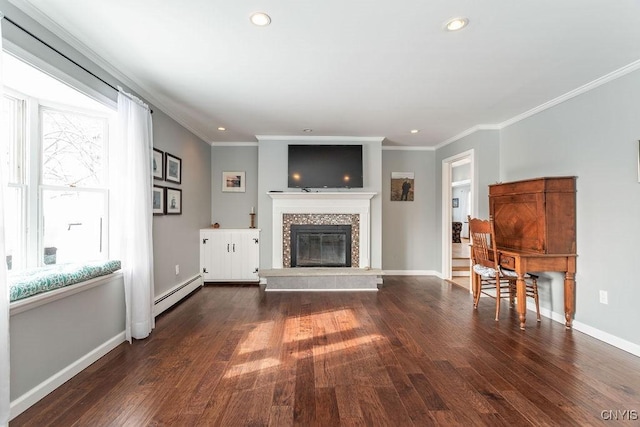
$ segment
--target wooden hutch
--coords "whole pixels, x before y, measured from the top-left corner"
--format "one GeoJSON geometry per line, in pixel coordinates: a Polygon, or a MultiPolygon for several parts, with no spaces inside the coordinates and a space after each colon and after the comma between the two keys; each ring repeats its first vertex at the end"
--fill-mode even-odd
{"type": "Polygon", "coordinates": [[[501,254],[500,265],[518,272],[517,291],[517,305],[521,330],[525,325],[526,304],[524,276],[525,272],[557,271],[565,273],[564,294],[566,327],[570,329],[575,308],[576,234],[576,177],[546,177],[513,182],[494,184],[489,186],[489,196],[490,214],[493,218],[496,236],[496,244],[501,254]]]}

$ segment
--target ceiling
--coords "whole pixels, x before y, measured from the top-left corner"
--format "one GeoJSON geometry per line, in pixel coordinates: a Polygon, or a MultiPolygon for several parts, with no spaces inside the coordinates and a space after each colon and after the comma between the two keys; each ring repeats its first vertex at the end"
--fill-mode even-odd
{"type": "Polygon", "coordinates": [[[640,0],[547,0],[525,1],[501,0],[315,0],[226,1],[220,0],[9,0],[127,84],[140,95],[210,144],[257,141],[256,136],[335,136],[384,137],[383,145],[434,147],[478,128],[499,128],[512,119],[622,68],[640,64],[640,0]],[[469,26],[458,32],[443,31],[444,22],[459,15],[469,19],[469,26]],[[251,24],[248,17],[258,10],[271,15],[271,25],[262,28],[251,24]]]}

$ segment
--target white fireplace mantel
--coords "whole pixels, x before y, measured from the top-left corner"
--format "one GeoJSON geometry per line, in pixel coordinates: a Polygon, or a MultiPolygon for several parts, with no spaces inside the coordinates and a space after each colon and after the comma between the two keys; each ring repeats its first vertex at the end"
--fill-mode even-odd
{"type": "Polygon", "coordinates": [[[283,268],[283,214],[359,214],[359,233],[359,258],[358,267],[363,268],[370,268],[370,201],[378,193],[372,192],[269,192],[268,194],[273,200],[272,206],[273,212],[273,231],[272,268],[283,268]]]}

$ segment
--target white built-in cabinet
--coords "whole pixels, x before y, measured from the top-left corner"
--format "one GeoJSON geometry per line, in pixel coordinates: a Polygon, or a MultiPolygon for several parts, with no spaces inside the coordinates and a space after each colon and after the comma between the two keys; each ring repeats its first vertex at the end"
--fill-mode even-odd
{"type": "Polygon", "coordinates": [[[205,282],[237,282],[258,281],[259,253],[259,229],[200,229],[200,267],[205,282]]]}

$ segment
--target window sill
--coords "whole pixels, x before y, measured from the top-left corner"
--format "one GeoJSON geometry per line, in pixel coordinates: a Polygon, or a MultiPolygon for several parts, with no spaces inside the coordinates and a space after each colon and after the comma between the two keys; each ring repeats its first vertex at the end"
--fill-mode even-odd
{"type": "Polygon", "coordinates": [[[122,272],[118,271],[106,275],[94,278],[68,286],[18,300],[10,303],[10,316],[18,314],[52,302],[90,289],[107,283],[122,277],[122,272]]]}

